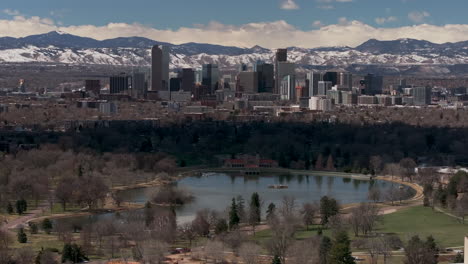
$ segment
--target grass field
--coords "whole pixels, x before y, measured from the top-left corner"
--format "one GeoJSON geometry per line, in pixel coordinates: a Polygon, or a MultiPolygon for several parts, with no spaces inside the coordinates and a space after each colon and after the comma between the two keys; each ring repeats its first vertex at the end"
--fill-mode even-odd
{"type": "MultiPolygon", "coordinates": [[[[407,241],[412,235],[418,235],[423,239],[432,234],[436,240],[440,247],[456,247],[463,246],[464,235],[468,235],[468,223],[464,225],[459,222],[454,218],[446,215],[442,213],[433,211],[432,209],[421,206],[416,206],[403,209],[397,212],[383,216],[381,221],[378,225],[377,232],[382,233],[393,233],[399,235],[402,241],[407,241]]],[[[299,230],[296,234],[296,239],[304,239],[316,235],[318,226],[314,226],[307,230],[299,230]]],[[[257,233],[253,239],[260,243],[267,241],[271,236],[271,230],[264,230],[257,233]]],[[[329,230],[323,230],[323,234],[329,236],[331,235],[329,230]]],[[[350,232],[351,239],[354,239],[354,235],[350,232]]]]}
{"type": "Polygon", "coordinates": [[[378,232],[393,233],[397,234],[401,237],[403,241],[407,240],[411,235],[418,235],[424,238],[432,234],[441,247],[448,247],[463,246],[464,236],[468,234],[468,225],[464,225],[458,222],[456,219],[439,212],[435,212],[430,208],[420,206],[403,209],[395,213],[383,216],[383,222],[379,225],[378,232]]]}

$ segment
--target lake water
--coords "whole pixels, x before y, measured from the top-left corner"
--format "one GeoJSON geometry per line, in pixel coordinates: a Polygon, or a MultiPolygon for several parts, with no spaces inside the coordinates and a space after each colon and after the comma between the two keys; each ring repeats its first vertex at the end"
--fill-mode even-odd
{"type": "MultiPolygon", "coordinates": [[[[309,175],[272,175],[250,176],[238,176],[221,173],[207,173],[197,177],[188,177],[178,181],[177,186],[188,191],[195,197],[194,201],[176,209],[179,224],[180,223],[191,221],[198,210],[207,208],[222,211],[226,209],[231,203],[231,199],[241,194],[247,204],[253,192],[257,192],[263,202],[263,211],[265,211],[268,204],[272,202],[279,207],[284,196],[295,196],[298,206],[305,202],[319,201],[322,196],[327,195],[338,200],[340,204],[345,204],[368,201],[367,197],[369,188],[377,185],[384,194],[394,183],[379,180],[371,181],[329,176],[309,175]],[[288,185],[288,189],[271,189],[267,187],[276,184],[288,185]]],[[[158,187],[126,190],[119,193],[124,201],[144,204],[150,199],[152,194],[157,191],[158,187]]],[[[55,221],[71,222],[94,221],[98,219],[115,217],[114,213],[61,219],[55,221]]],[[[403,186],[410,194],[415,192],[408,187],[403,186]]]]}

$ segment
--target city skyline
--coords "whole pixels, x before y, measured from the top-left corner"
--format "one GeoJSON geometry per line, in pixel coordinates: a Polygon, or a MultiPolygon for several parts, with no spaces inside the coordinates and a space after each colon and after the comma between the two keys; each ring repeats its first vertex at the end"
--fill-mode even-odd
{"type": "Polygon", "coordinates": [[[176,44],[194,42],[247,47],[258,45],[270,48],[292,46],[297,46],[309,48],[323,46],[355,46],[371,38],[385,40],[403,38],[423,39],[437,43],[467,40],[468,26],[464,17],[463,0],[454,0],[448,5],[438,1],[407,0],[389,1],[382,5],[381,1],[359,0],[318,0],[314,1],[294,0],[271,1],[267,4],[260,2],[230,2],[216,3],[205,1],[194,3],[178,1],[137,1],[136,5],[130,6],[119,0],[112,2],[112,13],[107,9],[110,3],[103,1],[97,3],[86,1],[75,4],[53,1],[46,7],[32,1],[7,1],[0,8],[0,36],[9,36],[18,37],[58,30],[72,34],[100,39],[129,36],[140,36],[176,44]]]}

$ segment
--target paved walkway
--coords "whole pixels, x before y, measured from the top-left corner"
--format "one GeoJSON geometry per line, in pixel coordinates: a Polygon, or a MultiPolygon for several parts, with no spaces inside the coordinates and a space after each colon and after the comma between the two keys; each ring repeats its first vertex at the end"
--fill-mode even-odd
{"type": "Polygon", "coordinates": [[[37,217],[43,213],[46,209],[48,207],[48,203],[40,203],[37,208],[26,213],[17,218],[10,221],[4,225],[2,227],[9,230],[19,228],[17,227],[22,226],[27,225],[29,221],[37,217]]]}

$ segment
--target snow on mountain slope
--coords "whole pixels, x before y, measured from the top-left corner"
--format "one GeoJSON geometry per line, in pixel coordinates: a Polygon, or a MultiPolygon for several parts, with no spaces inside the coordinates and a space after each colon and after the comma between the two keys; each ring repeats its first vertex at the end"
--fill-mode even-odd
{"type": "MultiPolygon", "coordinates": [[[[96,48],[80,49],[49,47],[44,48],[30,46],[21,48],[0,50],[0,62],[47,62],[77,64],[101,64],[135,66],[149,66],[151,61],[151,53],[150,49],[131,48],[96,48]]],[[[288,55],[289,60],[300,65],[335,66],[346,66],[354,64],[468,64],[468,56],[457,55],[455,56],[446,56],[435,54],[420,55],[416,54],[397,55],[391,54],[374,54],[355,50],[339,51],[322,51],[292,50],[288,55]]],[[[204,53],[189,55],[174,53],[171,54],[171,68],[199,68],[202,64],[211,63],[216,63],[223,67],[229,68],[244,63],[254,63],[259,60],[267,62],[271,62],[274,57],[274,50],[267,53],[255,53],[236,55],[227,55],[219,54],[211,55],[204,53]]]]}
{"type": "MultiPolygon", "coordinates": [[[[151,61],[151,45],[165,44],[171,48],[171,68],[200,68],[202,64],[213,63],[219,64],[223,68],[233,68],[242,63],[250,64],[259,61],[271,62],[274,57],[275,51],[257,46],[250,48],[243,48],[197,43],[189,43],[177,45],[157,41],[139,37],[119,38],[100,41],[72,35],[62,32],[50,32],[45,34],[18,38],[4,37],[0,39],[0,62],[37,62],[79,64],[119,65],[130,66],[149,66],[151,61]]],[[[372,39],[354,48],[348,47],[326,47],[311,49],[296,47],[288,47],[288,60],[302,66],[325,66],[346,67],[352,65],[445,65],[468,64],[468,41],[455,43],[436,44],[427,41],[410,39],[403,39],[388,41],[381,41],[372,39]]]]}

